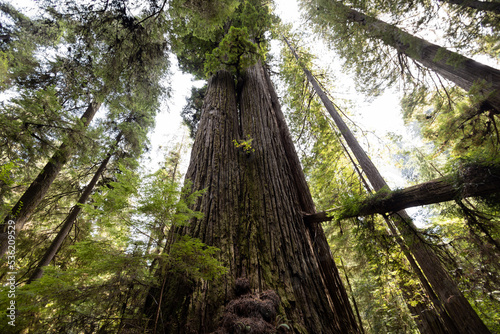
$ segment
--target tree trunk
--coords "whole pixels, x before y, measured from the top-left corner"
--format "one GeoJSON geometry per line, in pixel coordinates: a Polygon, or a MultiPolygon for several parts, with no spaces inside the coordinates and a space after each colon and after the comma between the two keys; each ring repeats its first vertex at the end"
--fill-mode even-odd
{"type": "MultiPolygon", "coordinates": [[[[145,310],[151,317],[155,331],[174,333],[209,333],[217,330],[225,334],[222,321],[225,307],[237,295],[233,288],[236,280],[243,277],[249,280],[252,291],[274,290],[280,297],[279,312],[285,324],[299,333],[359,333],[345,290],[334,266],[329,276],[325,275],[323,263],[330,265],[334,262],[329,254],[329,260],[319,258],[314,236],[302,221],[302,207],[314,208],[302,173],[294,160],[298,161],[287,140],[287,132],[268,77],[262,65],[258,64],[245,71],[239,85],[241,89],[236,93],[233,76],[226,72],[219,72],[210,80],[186,178],[193,182],[193,190],[206,189],[193,208],[204,213],[204,218],[192,220],[188,226],[179,228],[173,234],[194,236],[207,244],[220,248],[219,260],[228,268],[228,273],[218,282],[188,282],[179,275],[164,275],[161,288],[152,290],[145,310]],[[233,140],[247,140],[251,138],[251,149],[247,151],[236,147],[233,140]],[[337,280],[329,281],[330,276],[334,276],[337,280]]],[[[270,319],[272,325],[277,326],[276,320],[270,319]]],[[[265,333],[254,327],[255,333],[265,333]]]]}
{"type": "MultiPolygon", "coordinates": [[[[453,322],[454,327],[447,330],[451,333],[489,333],[489,331],[444,268],[440,260],[430,247],[418,234],[415,226],[405,211],[399,211],[391,215],[391,219],[402,236],[408,248],[423,272],[439,300],[433,300],[438,310],[444,308],[453,322]]],[[[303,67],[304,72],[316,92],[321,99],[360,165],[375,191],[382,189],[390,190],[385,181],[366,153],[361,147],[333,105],[310,72],[303,67]]],[[[285,39],[298,61],[298,56],[285,39]]]]}
{"type": "MultiPolygon", "coordinates": [[[[410,250],[402,239],[393,223],[385,214],[383,217],[387,225],[391,235],[400,246],[413,272],[416,276],[420,283],[420,291],[426,295],[426,300],[433,304],[434,308],[423,301],[419,301],[415,306],[410,305],[413,303],[406,303],[412,315],[416,315],[415,321],[420,332],[424,334],[439,334],[444,333],[451,334],[456,333],[456,327],[453,321],[439,301],[439,299],[415,259],[412,255],[410,250]]],[[[400,283],[400,288],[406,300],[413,300],[413,293],[405,285],[400,283]]]]}
{"type": "Polygon", "coordinates": [[[487,11],[500,15],[500,3],[498,2],[491,2],[471,0],[443,0],[444,2],[455,5],[462,8],[469,8],[476,9],[482,11],[487,11]]]}
{"type": "MultiPolygon", "coordinates": [[[[378,39],[384,42],[385,44],[394,48],[399,52],[411,58],[467,91],[468,92],[475,83],[486,84],[482,91],[485,107],[493,108],[498,114],[500,111],[500,70],[488,66],[429,42],[421,38],[412,35],[393,25],[384,22],[376,18],[364,14],[348,7],[337,1],[331,1],[331,6],[342,12],[347,21],[354,22],[363,26],[367,37],[378,39]]],[[[323,15],[331,15],[331,8],[329,2],[328,6],[317,7],[319,11],[323,11],[323,15]]]]}
{"type": "MultiPolygon", "coordinates": [[[[419,206],[471,197],[483,196],[495,193],[500,192],[500,167],[494,166],[469,165],[460,169],[457,174],[446,176],[420,184],[394,191],[386,191],[383,189],[370,198],[360,200],[359,202],[348,208],[339,208],[340,213],[335,217],[341,219],[345,218],[369,215],[379,213],[385,213],[396,212],[411,207],[419,206]]],[[[320,222],[334,219],[325,212],[321,212],[305,216],[304,220],[309,223],[314,222],[320,222]]]]}
{"type": "Polygon", "coordinates": [[[347,272],[345,264],[343,262],[342,258],[340,258],[341,267],[342,267],[347,285],[348,288],[350,292],[352,301],[356,315],[360,328],[361,333],[363,334],[365,333],[363,328],[362,327],[362,320],[356,300],[349,278],[348,272],[347,272]]]}
{"type": "MultiPolygon", "coordinates": [[[[82,209],[81,205],[86,203],[99,179],[105,170],[109,161],[113,155],[114,147],[111,151],[101,163],[95,174],[82,193],[77,202],[72,208],[63,223],[61,228],[42,258],[38,264],[35,270],[27,282],[28,285],[33,281],[42,277],[43,273],[43,267],[49,265],[60,248],[66,237],[71,230],[78,216],[82,209]]],[[[123,134],[121,132],[117,137],[115,147],[121,139],[123,134]]]]}
{"type": "MultiPolygon", "coordinates": [[[[22,196],[12,209],[10,214],[5,217],[3,231],[0,235],[0,239],[2,243],[0,247],[0,257],[4,255],[7,250],[7,234],[6,229],[9,220],[15,221],[15,232],[17,236],[38,205],[42,200],[62,168],[69,159],[73,153],[76,143],[68,139],[62,143],[58,149],[49,160],[43,169],[22,196]]],[[[97,112],[101,104],[97,102],[90,103],[85,112],[81,117],[84,127],[88,126],[97,112]]]]}
{"type": "MultiPolygon", "coordinates": [[[[321,272],[323,276],[329,293],[333,300],[335,310],[350,310],[342,315],[340,320],[346,323],[340,327],[347,329],[350,328],[352,322],[355,322],[350,306],[348,297],[342,282],[331,252],[330,247],[321,225],[317,224],[308,224],[307,228],[313,242],[316,255],[320,261],[321,272]]],[[[301,209],[303,214],[306,214],[315,212],[315,207],[305,177],[303,173],[301,164],[296,151],[283,115],[281,109],[278,97],[275,91],[267,71],[261,71],[266,80],[270,94],[272,106],[276,116],[277,123],[286,157],[291,167],[291,177],[299,190],[298,194],[301,209]]]]}

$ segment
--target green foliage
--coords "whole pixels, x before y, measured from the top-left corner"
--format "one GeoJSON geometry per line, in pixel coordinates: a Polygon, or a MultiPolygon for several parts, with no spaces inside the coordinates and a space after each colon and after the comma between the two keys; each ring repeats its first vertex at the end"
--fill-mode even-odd
{"type": "Polygon", "coordinates": [[[147,217],[154,222],[156,228],[162,230],[163,238],[170,227],[175,226],[184,226],[193,218],[202,218],[201,214],[190,209],[190,207],[196,200],[200,196],[204,193],[204,190],[195,192],[191,192],[191,184],[188,180],[179,191],[179,185],[165,169],[161,169],[146,178],[143,188],[142,197],[139,201],[139,212],[147,217]]]}
{"type": "Polygon", "coordinates": [[[0,184],[5,185],[9,185],[13,184],[14,181],[11,175],[13,170],[18,167],[16,161],[8,161],[10,162],[0,165],[0,184]]]}
{"type": "MultiPolygon", "coordinates": [[[[339,270],[347,275],[352,289],[349,293],[351,298],[355,300],[358,306],[365,330],[374,333],[386,333],[393,332],[416,333],[416,326],[408,309],[408,305],[423,302],[421,295],[417,294],[415,277],[409,275],[399,248],[393,237],[388,236],[384,222],[372,217],[359,219],[337,220],[323,226],[331,245],[338,266],[340,256],[345,263],[339,270]],[[408,290],[415,295],[404,300],[400,293],[403,282],[409,282],[408,290]]],[[[336,132],[325,112],[322,104],[314,94],[302,70],[285,46],[282,55],[284,59],[280,68],[280,74],[286,84],[287,91],[282,94],[291,111],[288,115],[292,132],[302,146],[302,161],[308,182],[318,211],[342,207],[355,210],[366,193],[360,180],[341,144],[340,134],[336,132]]],[[[314,71],[313,63],[314,57],[304,49],[298,47],[300,55],[300,64],[314,71]]],[[[344,279],[345,287],[349,286],[344,279]]],[[[316,77],[324,77],[317,73],[316,77]]]]}
{"type": "Polygon", "coordinates": [[[206,60],[204,67],[205,75],[209,77],[219,70],[225,70],[237,75],[250,66],[256,63],[260,56],[259,49],[257,45],[249,40],[248,30],[246,27],[240,28],[236,28],[232,26],[222,40],[217,48],[216,48],[210,53],[206,55],[206,60]]]}
{"type": "MultiPolygon", "coordinates": [[[[353,169],[350,161],[343,151],[339,134],[335,130],[330,118],[327,114],[322,103],[313,92],[312,88],[304,74],[301,66],[305,66],[314,73],[314,69],[312,65],[314,58],[311,53],[303,49],[297,51],[300,55],[300,65],[292,56],[287,46],[282,49],[282,61],[280,67],[280,76],[286,85],[287,91],[282,93],[285,104],[289,107],[290,111],[287,115],[291,132],[302,154],[301,158],[311,191],[318,211],[332,209],[340,196],[356,193],[363,190],[358,178],[353,169]],[[347,193],[345,189],[351,190],[347,193]]],[[[323,72],[316,75],[323,77],[323,72]]],[[[299,44],[291,41],[295,45],[299,44]]]]}
{"type": "MultiPolygon", "coordinates": [[[[110,169],[103,176],[103,181],[89,203],[84,206],[84,212],[74,226],[74,237],[69,235],[51,266],[45,267],[43,277],[26,286],[23,281],[30,273],[33,263],[29,262],[34,255],[36,262],[40,257],[39,248],[31,249],[33,238],[24,241],[24,235],[16,241],[19,270],[17,277],[19,281],[16,297],[17,317],[16,328],[35,333],[66,333],[83,331],[92,332],[104,331],[119,332],[127,328],[142,329],[145,325],[141,310],[149,288],[157,284],[154,273],[159,260],[168,265],[168,272],[182,275],[191,279],[213,280],[224,274],[226,270],[217,259],[218,252],[216,248],[207,246],[197,239],[185,237],[172,244],[169,251],[163,253],[166,235],[171,227],[185,225],[190,219],[202,217],[200,213],[189,209],[203,191],[192,193],[189,182],[181,189],[179,185],[182,175],[177,171],[180,160],[180,147],[174,147],[166,156],[164,166],[154,173],[140,180],[136,172],[121,165],[119,170],[110,169]],[[33,254],[26,256],[26,251],[33,254]]],[[[8,302],[6,288],[0,287],[0,306],[8,302]]],[[[0,331],[8,333],[9,327],[3,322],[0,331]]]]}
{"type": "Polygon", "coordinates": [[[481,157],[485,159],[497,159],[500,151],[499,116],[481,103],[483,99],[481,92],[485,85],[477,83],[465,97],[459,89],[447,88],[435,92],[431,92],[423,87],[406,95],[402,102],[403,112],[408,123],[414,120],[418,122],[424,139],[434,144],[434,155],[443,154],[456,158],[471,156],[481,157]]]}
{"type": "Polygon", "coordinates": [[[433,231],[438,231],[446,238],[448,255],[446,263],[451,274],[458,283],[461,290],[484,322],[493,333],[499,331],[500,309],[500,299],[497,292],[500,288],[499,284],[500,268],[498,261],[500,250],[498,243],[500,236],[499,222],[500,218],[500,211],[479,200],[469,199],[465,201],[442,205],[438,208],[440,215],[433,216],[429,229],[433,231]]]}
{"type": "MultiPolygon", "coordinates": [[[[145,297],[145,292],[142,286],[151,284],[152,278],[150,273],[147,269],[147,257],[118,248],[111,242],[104,240],[100,242],[92,241],[79,242],[70,248],[73,261],[66,262],[66,268],[54,267],[47,267],[42,278],[28,285],[18,286],[16,294],[16,306],[17,310],[16,329],[25,329],[32,333],[67,333],[83,331],[94,332],[105,329],[110,332],[118,332],[124,325],[124,321],[140,326],[140,321],[133,321],[142,306],[140,301],[145,297]]],[[[2,332],[9,333],[12,328],[7,327],[6,322],[1,322],[2,332]]],[[[5,305],[7,294],[2,290],[0,304],[5,305]]]]}
{"type": "Polygon", "coordinates": [[[0,151],[0,159],[4,161],[20,159],[23,163],[29,161],[29,157],[36,157],[48,151],[60,143],[58,139],[70,130],[72,126],[76,127],[76,120],[66,113],[64,111],[57,96],[57,88],[50,86],[45,89],[25,91],[18,97],[11,100],[10,103],[3,105],[3,111],[0,117],[0,127],[4,135],[1,140],[3,145],[0,151]]]}
{"type": "MultiPolygon", "coordinates": [[[[116,224],[115,221],[117,216],[127,217],[130,213],[131,202],[131,197],[138,193],[139,177],[136,172],[129,170],[122,166],[118,166],[119,168],[112,178],[107,179],[104,185],[97,191],[93,194],[89,203],[82,205],[85,213],[91,217],[95,222],[94,228],[97,233],[94,237],[98,241],[101,233],[105,239],[108,234],[116,230],[117,236],[120,235],[119,231],[125,227],[116,224]]],[[[121,240],[115,240],[121,244],[128,241],[125,239],[121,240]]]]}
{"type": "Polygon", "coordinates": [[[201,279],[211,281],[224,275],[228,270],[216,258],[216,256],[220,250],[215,247],[208,246],[196,238],[192,238],[188,236],[182,236],[181,238],[172,244],[167,258],[169,271],[183,274],[193,280],[197,280],[201,279]]]}
{"type": "Polygon", "coordinates": [[[367,194],[356,194],[350,193],[339,197],[340,207],[339,205],[340,212],[333,215],[338,217],[336,219],[343,219],[347,217],[351,217],[359,215],[360,210],[362,205],[368,206],[372,205],[378,201],[381,201],[387,198],[388,196],[398,192],[397,188],[391,192],[387,186],[374,193],[366,195],[367,194]]]}
{"type": "Polygon", "coordinates": [[[250,154],[256,151],[255,150],[251,145],[253,138],[250,137],[250,135],[247,135],[247,139],[245,140],[238,140],[234,139],[233,142],[236,148],[241,149],[244,153],[249,154],[250,154]]]}
{"type": "Polygon", "coordinates": [[[194,140],[199,120],[201,119],[201,115],[203,103],[204,98],[206,93],[207,87],[205,84],[202,88],[191,87],[191,94],[186,100],[186,104],[183,108],[181,112],[181,117],[183,118],[183,122],[187,125],[190,131],[190,135],[194,140]]]}
{"type": "MultiPolygon", "coordinates": [[[[33,222],[16,241],[20,268],[18,294],[18,328],[35,333],[116,332],[145,328],[141,310],[149,288],[160,284],[152,273],[161,266],[162,274],[171,274],[191,280],[216,280],[228,271],[219,260],[219,250],[186,235],[167,244],[167,238],[176,239],[178,232],[203,215],[191,209],[203,191],[193,192],[189,182],[180,188],[180,150],[170,152],[163,168],[141,179],[136,169],[137,160],[146,148],[148,131],[153,125],[160,98],[169,92],[159,83],[169,66],[166,50],[168,43],[179,59],[181,68],[202,77],[223,69],[237,76],[247,67],[266,57],[268,31],[276,22],[267,2],[256,0],[189,1],[181,0],[159,3],[148,1],[139,8],[126,1],[79,2],[69,1],[47,1],[43,18],[30,19],[8,5],[0,4],[0,9],[7,18],[0,28],[4,43],[0,47],[0,91],[9,89],[16,94],[5,98],[0,115],[0,177],[2,205],[12,202],[64,138],[73,138],[79,149],[32,218],[33,222]],[[23,283],[95,169],[95,163],[108,153],[118,133],[123,137],[93,196],[42,279],[27,285],[23,283]],[[93,128],[84,131],[79,118],[90,101],[105,101],[105,113],[93,128]]],[[[347,262],[341,267],[352,283],[351,295],[358,303],[365,326],[375,333],[414,332],[416,327],[407,309],[426,302],[405,263],[394,237],[388,234],[382,222],[373,217],[324,225],[336,255],[347,262]]],[[[288,51],[283,51],[280,71],[287,90],[283,98],[290,108],[291,131],[301,148],[302,161],[319,211],[344,204],[353,209],[365,191],[332,125],[298,65],[288,51]]],[[[454,88],[433,92],[421,85],[410,91],[403,103],[408,120],[420,120],[425,138],[437,144],[434,154],[459,159],[498,159],[498,115],[481,104],[484,85],[479,83],[467,94],[454,88]]],[[[465,208],[449,208],[428,230],[444,235],[456,260],[450,267],[467,295],[494,330],[498,330],[498,244],[498,197],[474,201],[465,208]]],[[[336,6],[332,1],[304,1],[318,30],[339,52],[365,89],[375,95],[400,80],[402,68],[407,81],[413,83],[408,60],[392,51],[376,38],[368,39],[361,26],[347,22],[339,6],[331,16],[321,10],[321,6],[336,6]]],[[[459,46],[467,35],[480,42],[477,50],[498,53],[497,19],[481,12],[467,10],[463,12],[467,20],[454,20],[465,29],[456,29],[453,44],[459,46]]],[[[375,16],[391,14],[391,24],[418,12],[417,26],[430,22],[422,8],[433,7],[425,1],[352,1],[343,3],[375,16]]],[[[183,112],[194,134],[206,88],[194,89],[183,112]]],[[[234,141],[235,147],[248,154],[254,151],[249,135],[246,140],[234,141]]],[[[301,65],[311,68],[314,56],[301,49],[301,65]]],[[[8,303],[3,285],[0,289],[0,305],[8,303]]],[[[290,329],[285,320],[276,329],[290,329]]],[[[457,19],[458,12],[451,10],[449,19],[457,19]]]]}
{"type": "Polygon", "coordinates": [[[412,276],[404,261],[403,255],[393,237],[388,236],[383,219],[367,217],[359,219],[350,219],[342,223],[340,231],[335,225],[326,225],[326,230],[337,263],[342,277],[348,276],[352,290],[348,291],[351,298],[355,300],[358,306],[365,330],[371,333],[418,333],[416,326],[408,309],[409,305],[415,306],[425,301],[425,297],[420,294],[416,278],[412,276]],[[410,296],[404,294],[405,289],[410,296]]]}
{"type": "Polygon", "coordinates": [[[472,8],[469,3],[465,2],[457,4],[450,1],[443,1],[439,3],[425,0],[412,1],[412,2],[398,0],[389,2],[373,1],[353,1],[364,3],[364,9],[368,7],[373,11],[376,10],[380,13],[384,13],[401,22],[407,21],[407,17],[412,19],[412,25],[410,28],[414,30],[435,29],[439,29],[443,34],[442,39],[446,39],[447,44],[451,45],[454,49],[461,49],[468,53],[476,54],[481,53],[489,55],[494,59],[499,54],[489,47],[498,43],[498,32],[500,28],[500,22],[498,16],[492,12],[472,8]]]}
{"type": "Polygon", "coordinates": [[[43,72],[43,80],[48,80],[55,79],[53,74],[43,69],[43,62],[40,58],[36,56],[36,52],[46,52],[52,49],[60,42],[66,28],[65,24],[46,18],[39,18],[31,19],[9,4],[5,3],[0,3],[0,11],[3,15],[3,21],[0,30],[3,42],[0,47],[0,75],[0,90],[8,89],[16,85],[28,85],[32,88],[36,89],[40,81],[40,77],[36,73],[43,72]]]}
{"type": "Polygon", "coordinates": [[[8,85],[8,76],[7,78],[8,72],[8,61],[7,56],[4,52],[0,51],[0,91],[5,89],[8,85]]]}
{"type": "Polygon", "coordinates": [[[169,4],[171,15],[174,21],[174,26],[181,28],[175,32],[181,34],[186,34],[187,31],[191,32],[193,37],[202,40],[212,40],[217,31],[223,28],[229,17],[234,13],[241,2],[237,0],[210,0],[206,1],[200,0],[176,0],[169,4]]]}
{"type": "MultiPolygon", "coordinates": [[[[181,69],[189,72],[199,78],[205,78],[218,70],[225,69],[235,74],[254,63],[259,59],[263,59],[267,51],[267,39],[264,33],[269,30],[270,25],[275,23],[276,19],[270,12],[269,5],[259,0],[245,0],[239,2],[232,12],[227,16],[222,24],[216,24],[206,28],[201,32],[197,29],[189,28],[193,25],[197,25],[199,17],[195,14],[190,14],[179,20],[174,20],[173,31],[172,49],[179,59],[181,69]]],[[[199,27],[205,27],[205,23],[199,27]]]]}
{"type": "MultiPolygon", "coordinates": [[[[401,70],[405,67],[400,65],[406,62],[403,56],[386,45],[381,39],[371,36],[371,31],[367,31],[363,25],[349,21],[348,5],[337,1],[319,0],[314,2],[304,1],[299,2],[301,6],[310,16],[312,27],[317,34],[321,36],[325,43],[343,59],[343,70],[348,70],[354,75],[356,82],[356,89],[365,94],[373,96],[377,96],[387,88],[406,79],[411,79],[411,75],[407,76],[407,72],[401,70]]],[[[368,7],[376,12],[376,7],[368,7]]]]}
{"type": "Polygon", "coordinates": [[[11,187],[15,182],[15,175],[20,172],[16,170],[19,169],[18,160],[10,161],[6,163],[0,165],[0,216],[3,217],[10,211],[10,205],[7,203],[5,203],[5,199],[11,195],[11,187]]]}

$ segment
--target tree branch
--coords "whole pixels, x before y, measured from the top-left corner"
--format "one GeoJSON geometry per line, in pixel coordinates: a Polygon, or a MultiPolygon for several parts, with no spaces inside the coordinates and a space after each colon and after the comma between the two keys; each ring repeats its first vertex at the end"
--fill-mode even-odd
{"type": "Polygon", "coordinates": [[[348,207],[338,208],[327,211],[304,216],[305,223],[319,223],[325,221],[329,221],[335,219],[329,214],[336,210],[341,212],[335,217],[340,219],[352,217],[371,215],[371,214],[396,212],[411,207],[425,205],[470,197],[478,197],[500,192],[500,165],[487,166],[483,165],[465,165],[456,173],[403,189],[392,191],[388,191],[380,190],[371,197],[362,199],[354,203],[348,207]]]}

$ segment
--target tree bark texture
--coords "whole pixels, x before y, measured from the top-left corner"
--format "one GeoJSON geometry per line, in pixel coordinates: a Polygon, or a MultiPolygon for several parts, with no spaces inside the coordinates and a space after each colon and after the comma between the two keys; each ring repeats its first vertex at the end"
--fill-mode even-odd
{"type": "MultiPolygon", "coordinates": [[[[487,328],[453,281],[432,249],[419,235],[411,219],[405,211],[399,211],[390,215],[391,218],[406,244],[428,281],[429,285],[422,282],[424,287],[431,287],[434,291],[428,291],[428,296],[436,295],[439,299],[432,300],[438,310],[444,309],[452,321],[447,329],[451,333],[490,333],[487,328]]],[[[390,190],[387,184],[371,160],[362,148],[333,105],[309,70],[302,68],[312,86],[324,104],[357,160],[373,188],[377,191],[384,189],[390,190]]],[[[297,59],[300,59],[286,39],[285,40],[297,59]]]]}
{"type": "MultiPolygon", "coordinates": [[[[359,333],[358,328],[344,288],[330,254],[328,259],[319,256],[325,249],[317,250],[323,243],[302,221],[303,209],[314,210],[313,203],[276,99],[276,95],[265,70],[260,63],[244,71],[239,86],[240,90],[236,93],[234,79],[228,72],[219,72],[210,80],[186,178],[193,182],[193,190],[206,189],[206,193],[201,197],[193,208],[204,213],[204,218],[192,220],[188,226],[178,229],[173,233],[199,238],[205,243],[220,248],[219,260],[228,268],[228,273],[218,282],[183,282],[182,277],[169,275],[162,279],[163,287],[152,290],[145,311],[152,316],[157,332],[178,333],[211,333],[219,327],[225,305],[235,297],[234,283],[237,278],[247,278],[253,291],[274,290],[280,297],[280,314],[287,319],[282,321],[299,333],[359,333]],[[233,140],[246,140],[252,138],[251,145],[253,151],[247,152],[235,146],[233,140]],[[331,265],[329,275],[324,271],[331,265]]],[[[323,233],[317,228],[314,233],[323,233]]]]}
{"type": "Polygon", "coordinates": [[[331,15],[332,8],[342,11],[347,21],[354,22],[363,26],[367,37],[378,39],[384,42],[385,44],[394,48],[399,52],[418,62],[467,91],[476,83],[484,84],[486,85],[482,92],[484,100],[487,106],[494,109],[497,113],[500,112],[500,70],[491,67],[478,62],[418,37],[410,34],[395,26],[350,8],[337,1],[331,1],[332,5],[318,7],[326,16],[331,15]]]}
{"type": "MultiPolygon", "coordinates": [[[[42,200],[64,165],[71,157],[75,149],[76,143],[68,138],[59,147],[38,175],[11,210],[11,213],[5,217],[3,230],[0,234],[1,245],[0,248],[0,257],[4,255],[7,250],[7,244],[6,239],[7,235],[6,228],[9,220],[15,220],[15,232],[17,236],[26,222],[30,217],[42,200]]],[[[101,104],[100,102],[91,102],[80,119],[84,127],[88,126],[97,112],[101,104]]]]}

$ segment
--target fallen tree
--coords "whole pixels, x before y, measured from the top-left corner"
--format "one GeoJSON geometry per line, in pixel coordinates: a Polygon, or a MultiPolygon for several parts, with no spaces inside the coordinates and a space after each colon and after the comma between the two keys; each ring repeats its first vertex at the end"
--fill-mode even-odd
{"type": "Polygon", "coordinates": [[[315,223],[332,220],[335,218],[340,219],[352,217],[395,212],[411,207],[419,206],[465,198],[484,196],[500,192],[500,165],[491,165],[469,164],[459,168],[457,172],[440,178],[406,188],[392,191],[387,190],[383,188],[370,197],[360,199],[354,201],[348,205],[328,211],[313,214],[304,216],[304,220],[308,223],[315,223]],[[338,212],[338,214],[332,215],[333,212],[338,212]]]}

